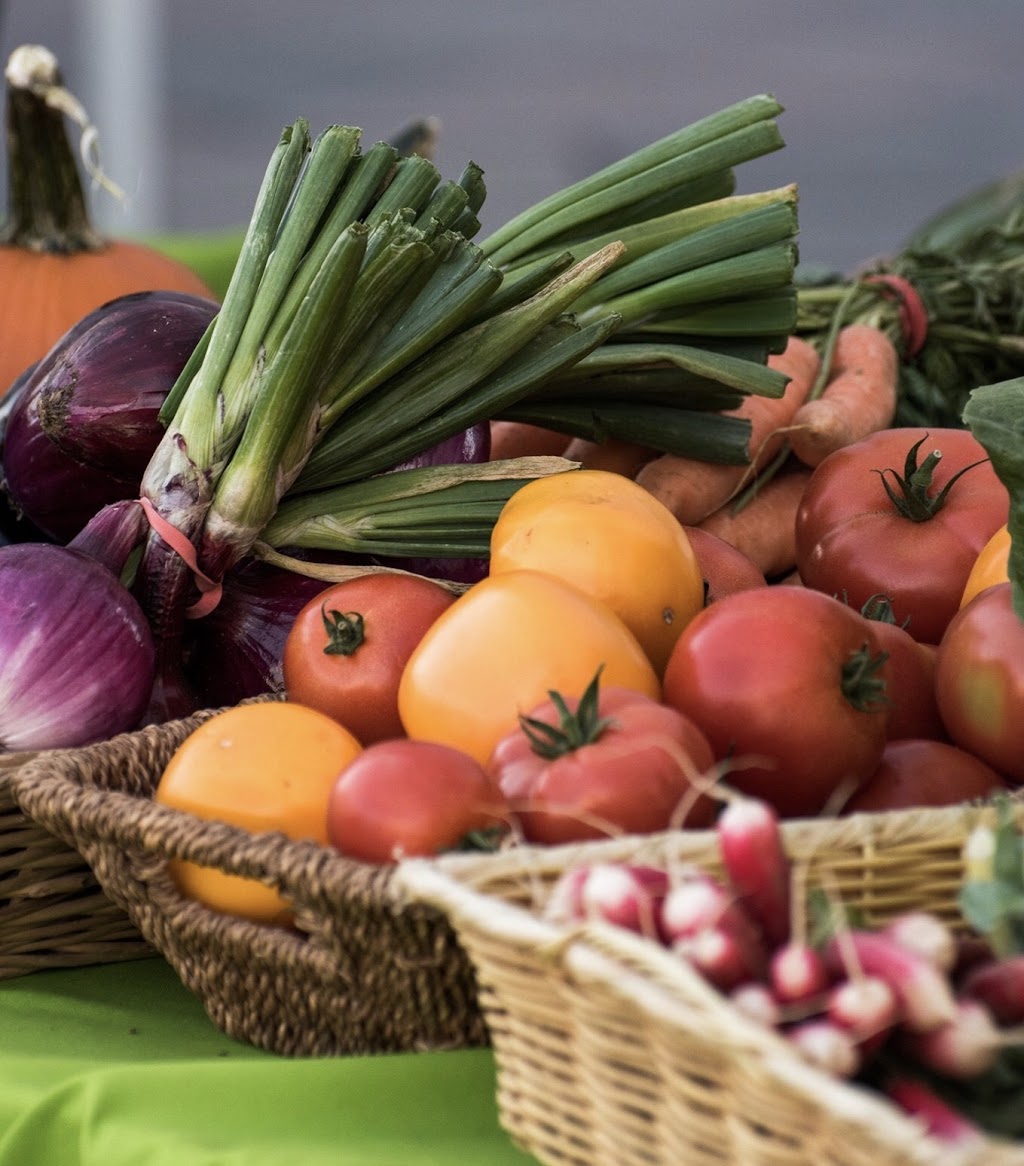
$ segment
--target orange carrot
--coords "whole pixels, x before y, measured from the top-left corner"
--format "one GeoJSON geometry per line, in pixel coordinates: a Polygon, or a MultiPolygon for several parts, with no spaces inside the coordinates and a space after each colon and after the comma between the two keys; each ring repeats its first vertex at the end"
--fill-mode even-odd
{"type": "Polygon", "coordinates": [[[490,424],[491,449],[490,460],[496,460],[529,456],[561,455],[570,439],[566,434],[524,422],[492,420],[490,424]]]}
{"type": "Polygon", "coordinates": [[[891,425],[897,409],[899,358],[896,348],[884,333],[870,325],[852,324],[841,329],[838,334],[827,385],[819,397],[802,405],[794,417],[789,438],[793,453],[806,465],[815,467],[830,453],[891,425]]]}
{"type": "Polygon", "coordinates": [[[791,572],[796,564],[795,539],[795,518],[804,489],[811,475],[810,468],[795,464],[768,480],[748,504],[736,514],[728,503],[699,524],[699,528],[716,535],[742,552],[770,579],[791,572]]]}
{"type": "Polygon", "coordinates": [[[598,469],[617,473],[633,479],[642,466],[657,456],[657,451],[647,446],[617,438],[611,437],[599,443],[580,438],[573,438],[566,447],[562,455],[572,461],[579,461],[585,469],[598,469]]]}
{"type": "Polygon", "coordinates": [[[750,481],[758,469],[763,468],[779,450],[786,437],[786,430],[800,406],[806,401],[820,369],[820,359],[816,350],[801,338],[792,336],[783,353],[769,357],[767,364],[791,377],[781,398],[772,398],[750,395],[735,409],[724,414],[749,419],[752,428],[748,446],[752,464],[745,466],[714,464],[664,453],[637,472],[636,480],[667,506],[683,525],[696,525],[720,508],[750,481]]]}

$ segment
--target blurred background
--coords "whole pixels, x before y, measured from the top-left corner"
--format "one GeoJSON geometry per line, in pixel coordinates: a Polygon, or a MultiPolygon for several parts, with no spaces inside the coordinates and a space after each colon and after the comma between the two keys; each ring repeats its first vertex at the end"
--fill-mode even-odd
{"type": "Polygon", "coordinates": [[[306,0],[0,0],[0,29],[4,58],[21,42],[43,43],[58,55],[68,88],[81,99],[100,132],[105,169],[131,196],[122,206],[100,191],[94,198],[96,220],[115,233],[222,231],[246,224],[267,161],[284,124],[305,115],[315,132],[334,121],[361,127],[368,142],[389,136],[417,118],[436,117],[442,128],[435,159],[444,176],[456,178],[469,158],[483,166],[488,188],[483,235],[536,200],[669,132],[752,94],[771,91],[784,105],[785,150],[739,169],[738,189],[749,192],[796,181],[801,191],[801,259],[844,271],[896,248],[923,219],[976,187],[1024,166],[1024,44],[1019,0],[857,0],[512,0],[378,0],[377,4],[306,0]]]}

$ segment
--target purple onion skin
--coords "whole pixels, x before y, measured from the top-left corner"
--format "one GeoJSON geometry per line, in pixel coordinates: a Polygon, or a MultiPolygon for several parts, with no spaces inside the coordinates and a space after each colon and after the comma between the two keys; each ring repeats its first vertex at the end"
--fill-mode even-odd
{"type": "MultiPolygon", "coordinates": [[[[444,440],[433,447],[393,467],[392,471],[449,464],[481,464],[489,460],[491,447],[489,422],[480,422],[464,431],[444,440]]],[[[440,557],[378,557],[374,560],[381,565],[396,567],[430,577],[464,583],[475,583],[485,577],[488,571],[488,559],[473,557],[449,558],[440,557]]]]}
{"type": "Polygon", "coordinates": [[[84,316],[38,363],[10,413],[4,434],[3,477],[14,507],[47,537],[66,544],[98,510],[114,502],[137,496],[141,477],[163,432],[157,416],[162,403],[218,308],[215,302],[178,292],[154,291],[122,296],[84,316]]]}
{"type": "Polygon", "coordinates": [[[282,660],[285,641],[297,615],[308,601],[331,584],[254,560],[246,560],[225,577],[222,599],[214,610],[191,627],[188,673],[204,707],[219,707],[268,692],[283,692],[282,660]]]}
{"type": "Polygon", "coordinates": [[[79,551],[46,543],[23,543],[0,547],[0,750],[20,751],[83,746],[135,728],[147,704],[154,677],[154,647],[150,630],[139,604],[107,568],[79,551]]]}

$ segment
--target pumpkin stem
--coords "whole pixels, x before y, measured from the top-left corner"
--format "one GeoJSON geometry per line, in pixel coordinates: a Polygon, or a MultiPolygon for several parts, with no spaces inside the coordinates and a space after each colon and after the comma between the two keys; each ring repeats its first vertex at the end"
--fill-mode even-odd
{"type": "Polygon", "coordinates": [[[9,218],[0,230],[0,244],[46,253],[67,254],[103,249],[105,241],[90,223],[79,171],[65,126],[65,114],[83,126],[82,151],[93,176],[110,189],[113,185],[103,177],[88,150],[95,148],[96,133],[81,106],[64,87],[56,57],[41,45],[23,45],[13,51],[6,66],[9,218]]]}

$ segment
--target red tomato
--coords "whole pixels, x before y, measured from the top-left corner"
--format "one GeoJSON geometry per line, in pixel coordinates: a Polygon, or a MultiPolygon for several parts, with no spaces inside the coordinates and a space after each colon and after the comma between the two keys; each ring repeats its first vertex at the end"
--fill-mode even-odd
{"type": "Polygon", "coordinates": [[[875,634],[882,650],[887,653],[886,672],[887,684],[886,695],[891,705],[887,735],[890,740],[912,738],[947,739],[947,734],[940,715],[935,694],[934,682],[937,660],[937,646],[917,642],[904,627],[894,622],[890,605],[883,595],[871,599],[861,612],[873,622],[875,634]]]}
{"type": "Polygon", "coordinates": [[[286,639],[282,664],[285,689],[289,699],[325,713],[349,729],[364,744],[404,735],[397,704],[398,686],[407,661],[429,627],[454,602],[454,593],[425,577],[378,571],[329,586],[299,612],[286,639]]]}
{"type": "Polygon", "coordinates": [[[699,568],[705,583],[705,606],[735,591],[767,586],[766,578],[758,566],[743,552],[715,534],[693,526],[683,526],[684,530],[697,557],[699,568]]]}
{"type": "Polygon", "coordinates": [[[364,862],[387,863],[408,856],[431,856],[454,847],[470,833],[498,826],[507,812],[500,794],[478,762],[456,748],[436,743],[399,738],[371,744],[341,772],[331,790],[327,812],[327,836],[330,843],[347,856],[364,862]]]}
{"type": "Polygon", "coordinates": [[[525,838],[531,842],[553,844],[606,837],[615,833],[647,834],[674,826],[708,826],[715,816],[715,801],[699,792],[693,779],[710,771],[714,758],[708,741],[692,721],[677,710],[633,690],[613,686],[598,690],[594,681],[581,698],[564,698],[564,708],[554,699],[546,700],[496,745],[487,770],[500,788],[525,838]],[[673,816],[692,800],[692,807],[677,820],[673,816]]]}
{"type": "Polygon", "coordinates": [[[993,585],[980,593],[953,618],[939,645],[936,675],[936,696],[942,717],[951,741],[987,762],[1014,784],[1024,784],[1024,625],[1013,609],[1010,582],[993,585]]]}
{"type": "Polygon", "coordinates": [[[841,811],[843,815],[865,811],[882,811],[922,807],[955,805],[972,799],[988,797],[1008,787],[999,774],[979,758],[947,742],[922,739],[905,739],[888,743],[876,771],[854,794],[841,811]]]}
{"type": "Polygon", "coordinates": [[[920,642],[937,643],[958,607],[968,577],[982,547],[1008,516],[1009,494],[994,472],[983,447],[968,430],[899,428],[881,431],[832,454],[816,468],[806,488],[796,518],[797,567],[805,585],[834,595],[844,594],[851,605],[860,609],[871,595],[882,592],[891,598],[897,621],[908,620],[907,631],[920,642]]]}
{"type": "Polygon", "coordinates": [[[733,759],[736,767],[725,772],[724,782],[773,805],[781,816],[816,815],[844,785],[856,786],[873,772],[884,749],[889,711],[885,696],[885,668],[873,623],[836,599],[811,589],[785,586],[746,591],[727,596],[699,613],[683,632],[671,656],[664,679],[663,699],[693,719],[709,740],[717,760],[733,759]]]}

